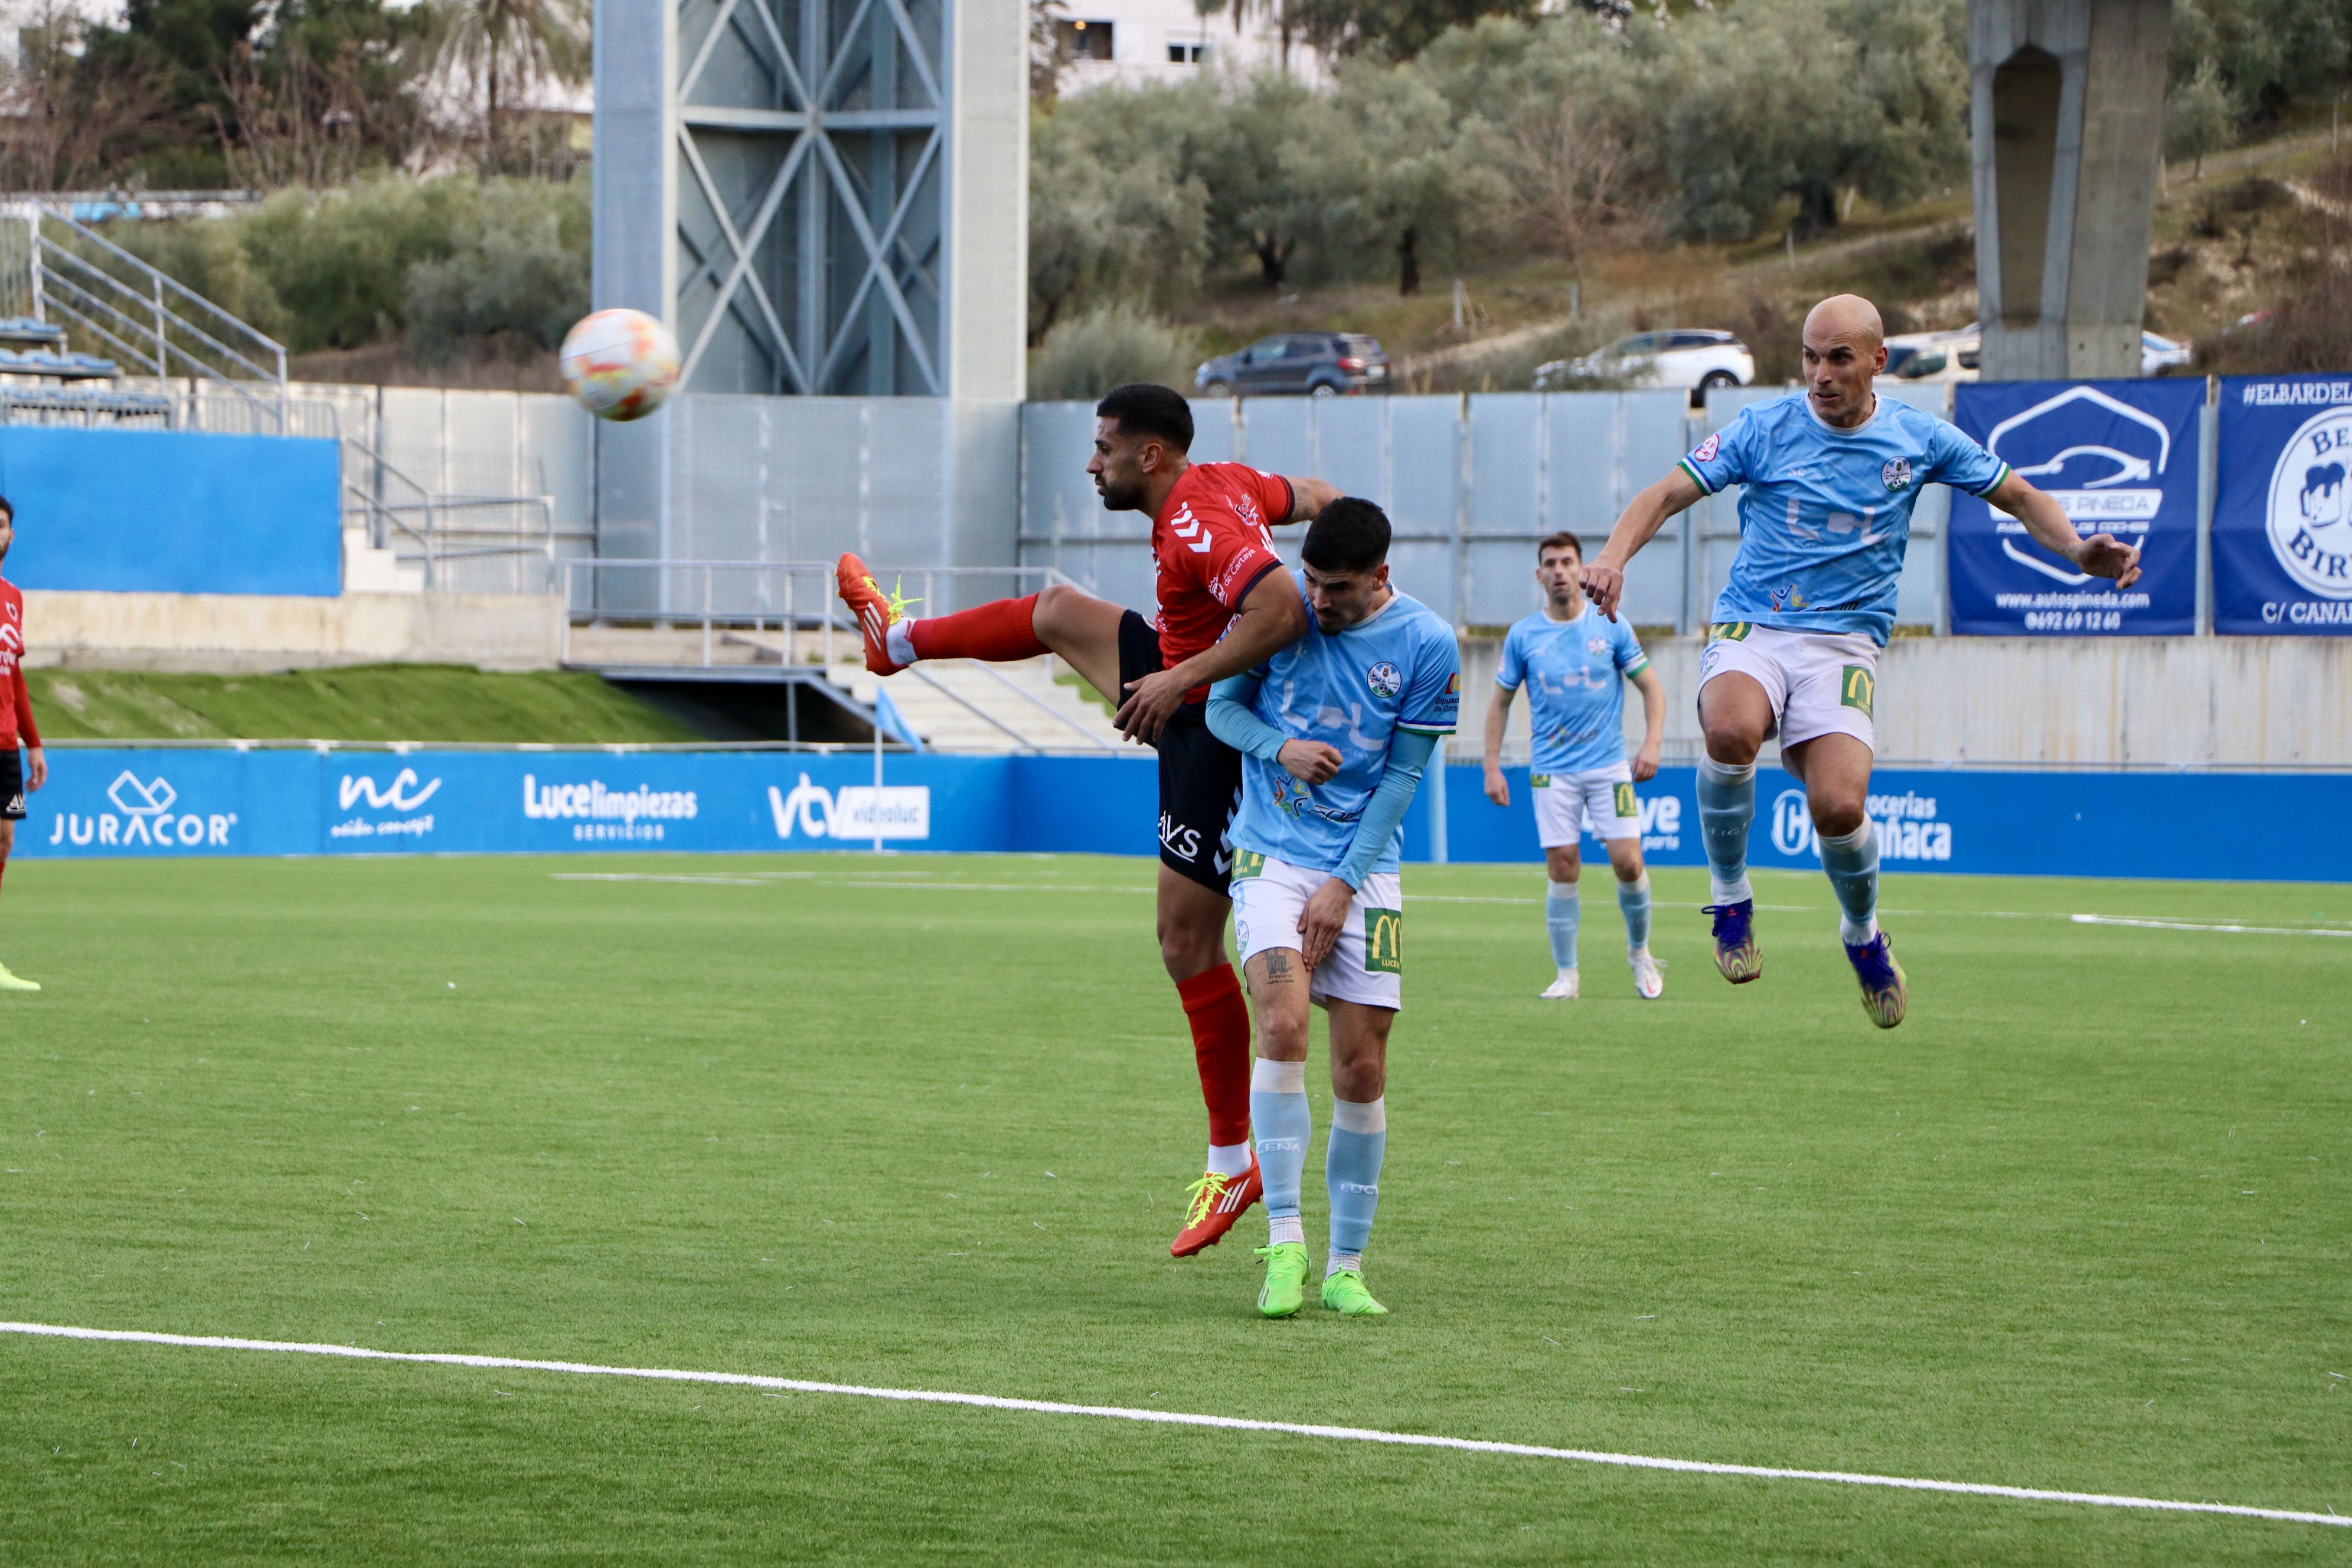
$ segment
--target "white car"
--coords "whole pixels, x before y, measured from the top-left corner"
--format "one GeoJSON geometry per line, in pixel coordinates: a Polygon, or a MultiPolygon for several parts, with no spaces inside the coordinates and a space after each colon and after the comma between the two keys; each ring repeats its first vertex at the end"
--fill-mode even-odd
{"type": "Polygon", "coordinates": [[[1958,331],[1900,334],[1885,340],[1889,361],[1884,377],[1899,381],[1948,383],[1976,380],[1979,342],[1974,324],[1958,331]]]}
{"type": "MultiPolygon", "coordinates": [[[[1975,321],[1951,331],[1910,334],[1886,339],[1890,358],[1888,374],[1905,379],[1969,380],[1976,379],[1979,345],[1979,326],[1975,321]],[[1937,349],[1947,353],[1948,369],[1927,367],[1937,349]],[[1915,352],[1907,355],[1901,352],[1907,347],[1915,352]]],[[[2155,376],[2166,370],[2189,366],[2194,362],[2194,345],[2144,331],[2141,336],[2141,376],[2155,376]]]]}
{"type": "Polygon", "coordinates": [[[2194,359],[2193,345],[2186,342],[2171,340],[2145,330],[2142,334],[2142,376],[2154,376],[2168,369],[2189,366],[2194,359]]]}
{"type": "Polygon", "coordinates": [[[1681,388],[1700,396],[1717,388],[1749,384],[1755,378],[1755,364],[1748,347],[1730,333],[1716,331],[1676,329],[1634,334],[1574,361],[1554,361],[1538,367],[1533,390],[1549,391],[1570,380],[1587,378],[1615,380],[1634,387],[1681,388]]]}

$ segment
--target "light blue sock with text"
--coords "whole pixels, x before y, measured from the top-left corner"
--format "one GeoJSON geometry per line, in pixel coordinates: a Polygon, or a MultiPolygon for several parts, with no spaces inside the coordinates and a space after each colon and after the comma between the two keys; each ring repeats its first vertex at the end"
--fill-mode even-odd
{"type": "Polygon", "coordinates": [[[1645,871],[1633,882],[1620,881],[1617,886],[1618,898],[1626,928],[1629,948],[1645,947],[1650,931],[1652,903],[1650,881],[1645,871]]]}
{"type": "Polygon", "coordinates": [[[1361,1103],[1335,1099],[1327,1156],[1327,1190],[1328,1194],[1330,1272],[1345,1267],[1360,1268],[1360,1257],[1369,1240],[1379,1199],[1379,1180],[1385,1147],[1385,1098],[1361,1103]]]}
{"type": "Polygon", "coordinates": [[[1304,1087],[1305,1063],[1271,1061],[1261,1058],[1254,1065],[1250,1100],[1253,1127],[1267,1213],[1277,1230],[1276,1240],[1297,1239],[1280,1235],[1285,1220],[1292,1231],[1298,1226],[1304,1167],[1311,1132],[1311,1112],[1304,1087]]]}
{"type": "Polygon", "coordinates": [[[1755,764],[1729,765],[1703,755],[1696,769],[1696,794],[1703,842],[1709,868],[1711,901],[1717,904],[1736,903],[1754,897],[1747,876],[1746,855],[1748,834],[1755,809],[1755,764]]]}
{"type": "Polygon", "coordinates": [[[1567,970],[1578,967],[1577,942],[1580,914],[1580,900],[1578,883],[1548,882],[1546,903],[1546,918],[1551,950],[1557,967],[1567,970]]]}

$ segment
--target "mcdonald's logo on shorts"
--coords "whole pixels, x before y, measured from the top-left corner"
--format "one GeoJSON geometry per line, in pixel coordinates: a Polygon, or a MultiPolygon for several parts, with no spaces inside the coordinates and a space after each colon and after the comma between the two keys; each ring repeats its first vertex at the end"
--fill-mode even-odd
{"type": "Polygon", "coordinates": [[[1633,786],[1630,782],[1618,782],[1613,784],[1613,797],[1615,816],[1621,819],[1635,817],[1640,814],[1633,786]]]}
{"type": "Polygon", "coordinates": [[[1401,910],[1368,907],[1364,912],[1364,968],[1368,973],[1402,974],[1403,967],[1402,945],[1402,919],[1401,910]]]}
{"type": "Polygon", "coordinates": [[[1868,668],[1861,666],[1844,666],[1843,672],[1841,692],[1841,705],[1859,710],[1866,718],[1874,717],[1874,675],[1868,668]]]}

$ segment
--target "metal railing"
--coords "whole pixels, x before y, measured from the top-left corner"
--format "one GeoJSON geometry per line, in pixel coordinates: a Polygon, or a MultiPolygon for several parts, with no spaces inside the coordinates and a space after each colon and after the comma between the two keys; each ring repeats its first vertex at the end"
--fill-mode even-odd
{"type": "Polygon", "coordinates": [[[392,551],[400,564],[420,566],[425,590],[545,594],[559,591],[558,566],[563,543],[593,544],[593,530],[558,528],[552,495],[507,496],[436,492],[400,468],[367,441],[347,434],[342,438],[348,453],[356,453],[373,482],[366,485],[349,478],[349,462],[343,486],[346,521],[357,518],[373,549],[392,551]]]}
{"type": "Polygon", "coordinates": [[[32,314],[44,320],[61,318],[110,349],[121,361],[160,381],[187,375],[226,388],[240,397],[276,433],[285,433],[288,422],[287,351],[282,344],[71,216],[69,212],[44,202],[30,200],[13,208],[26,225],[26,273],[32,314]]]}
{"type": "MultiPolygon", "coordinates": [[[[835,563],[601,558],[556,559],[567,610],[562,657],[572,662],[573,627],[594,625],[700,631],[700,664],[713,665],[720,633],[775,634],[788,638],[782,657],[794,663],[808,635],[814,634],[818,659],[828,668],[858,646],[859,633],[835,593],[835,563]]],[[[909,605],[940,605],[940,584],[1000,584],[1013,591],[1076,583],[1055,567],[1006,566],[922,566],[876,569],[877,580],[894,588],[919,587],[909,605]]]]}

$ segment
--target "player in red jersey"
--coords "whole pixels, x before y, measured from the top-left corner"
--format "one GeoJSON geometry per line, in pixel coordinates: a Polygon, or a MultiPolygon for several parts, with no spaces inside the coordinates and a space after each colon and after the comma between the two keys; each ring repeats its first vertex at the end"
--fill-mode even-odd
{"type": "Polygon", "coordinates": [[[1171,1252],[1181,1258],[1214,1244],[1262,1193],[1249,1139],[1250,1018],[1224,948],[1232,851],[1227,835],[1241,791],[1240,755],[1209,731],[1203,713],[1209,686],[1255,666],[1303,634],[1307,620],[1298,588],[1274,552],[1267,527],[1308,521],[1339,493],[1318,479],[1282,478],[1237,464],[1190,462],[1193,419],[1182,395],[1164,386],[1139,384],[1118,387],[1099,403],[1091,473],[1107,509],[1150,515],[1160,610],[1156,626],[1139,614],[1066,585],[940,617],[907,620],[855,554],[841,557],[837,585],[863,629],[867,668],[885,676],[921,658],[961,658],[1003,662],[1057,653],[1098,690],[1121,694],[1116,722],[1125,734],[1159,751],[1160,813],[1157,921],[1161,956],[1188,1016],[1210,1128],[1209,1157],[1171,1252]]]}
{"type": "MultiPolygon", "coordinates": [[[[25,649],[23,598],[16,586],[0,578],[0,873],[5,873],[5,860],[13,849],[16,823],[26,817],[26,790],[38,791],[47,780],[46,760],[30,703],[22,665],[25,649]]],[[[14,538],[13,505],[0,497],[0,562],[4,562],[14,538]]],[[[38,984],[16,976],[0,964],[0,990],[38,991],[38,984]]]]}

